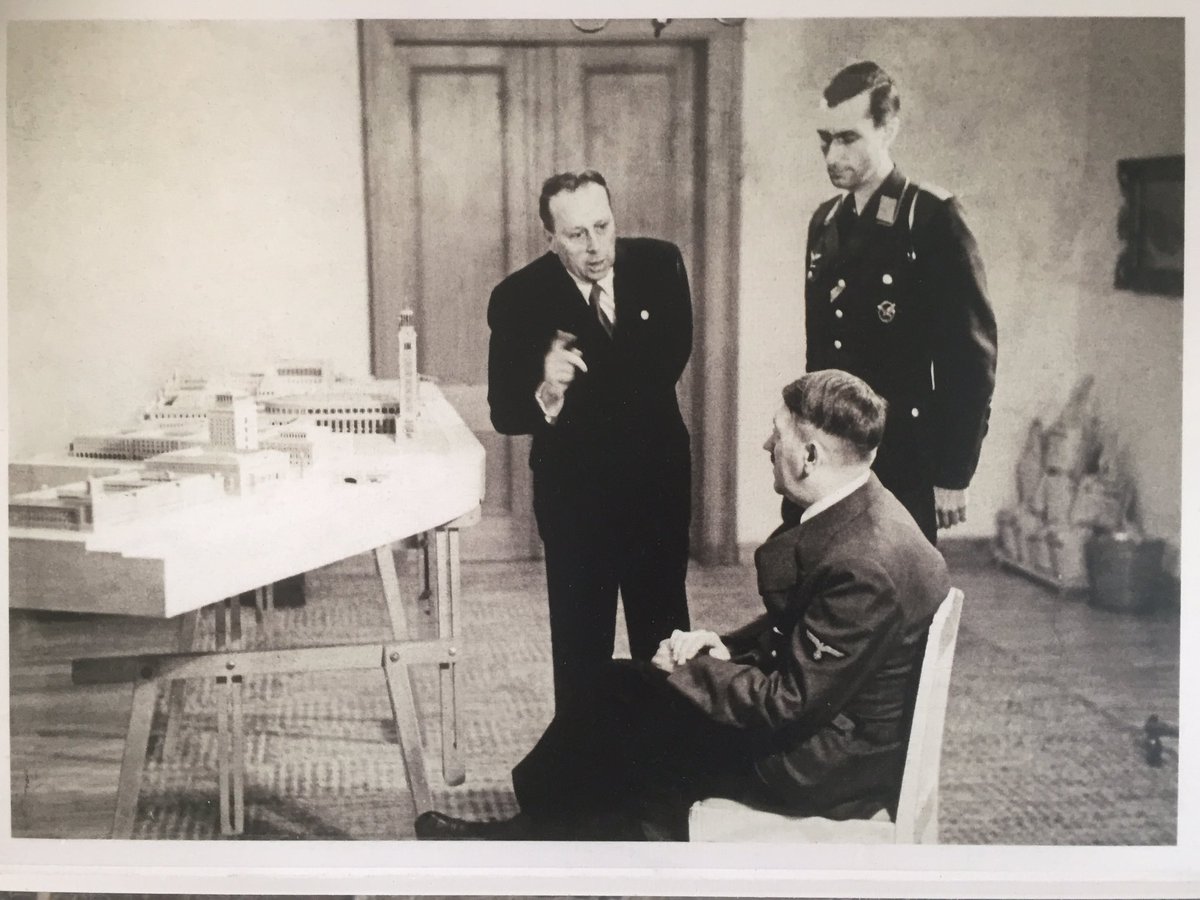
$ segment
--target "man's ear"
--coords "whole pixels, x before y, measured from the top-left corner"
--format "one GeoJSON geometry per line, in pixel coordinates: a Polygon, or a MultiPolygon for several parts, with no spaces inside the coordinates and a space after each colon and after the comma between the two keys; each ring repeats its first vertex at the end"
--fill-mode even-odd
{"type": "Polygon", "coordinates": [[[896,137],[900,128],[900,116],[895,114],[883,125],[886,146],[890,148],[896,137]]]}
{"type": "Polygon", "coordinates": [[[801,465],[802,473],[807,473],[814,466],[824,462],[825,449],[814,441],[809,441],[804,444],[804,452],[801,465]]]}

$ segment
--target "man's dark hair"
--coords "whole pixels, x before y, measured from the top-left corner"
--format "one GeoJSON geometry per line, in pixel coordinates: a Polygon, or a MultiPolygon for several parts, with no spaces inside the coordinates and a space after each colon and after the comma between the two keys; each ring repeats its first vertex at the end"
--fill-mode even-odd
{"type": "Polygon", "coordinates": [[[857,461],[866,461],[882,440],[888,403],[858,377],[837,369],[828,369],[806,374],[784,388],[782,393],[786,407],[795,417],[840,440],[856,455],[857,461]]]}
{"type": "Polygon", "coordinates": [[[866,91],[870,91],[869,108],[872,119],[876,127],[882,126],[898,113],[900,108],[900,99],[897,85],[889,74],[874,62],[864,61],[849,65],[836,74],[825,89],[823,95],[827,106],[833,107],[866,91]]]}
{"type": "Polygon", "coordinates": [[[611,193],[604,177],[597,171],[590,169],[577,173],[566,172],[553,175],[544,182],[539,201],[539,214],[546,231],[554,232],[553,218],[549,208],[550,199],[562,192],[572,192],[586,184],[597,184],[604,188],[610,204],[612,202],[611,193]]]}

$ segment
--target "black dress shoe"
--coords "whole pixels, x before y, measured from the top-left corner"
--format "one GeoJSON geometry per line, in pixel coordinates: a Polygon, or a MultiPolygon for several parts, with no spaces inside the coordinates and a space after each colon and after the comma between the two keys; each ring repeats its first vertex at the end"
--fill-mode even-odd
{"type": "Polygon", "coordinates": [[[414,831],[418,840],[526,840],[532,838],[527,819],[520,815],[508,820],[478,822],[462,819],[431,810],[422,813],[414,820],[414,831]]]}

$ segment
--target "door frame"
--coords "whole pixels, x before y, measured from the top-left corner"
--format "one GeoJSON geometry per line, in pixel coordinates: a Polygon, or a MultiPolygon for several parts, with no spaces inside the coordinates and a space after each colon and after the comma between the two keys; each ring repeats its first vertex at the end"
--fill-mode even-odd
{"type": "MultiPolygon", "coordinates": [[[[743,29],[709,20],[676,19],[656,39],[647,20],[611,20],[602,31],[584,35],[567,20],[414,20],[359,20],[359,41],[363,98],[373,95],[368,88],[386,76],[387,49],[398,43],[568,44],[624,43],[682,43],[697,47],[697,73],[702,75],[705,115],[702,158],[697,168],[698,245],[704,248],[704,260],[692,260],[692,289],[702,300],[696,311],[692,361],[693,394],[692,439],[694,452],[692,554],[702,564],[732,564],[738,560],[736,509],[738,283],[742,125],[741,116],[743,29]]],[[[384,343],[395,338],[375,325],[398,320],[400,300],[397,292],[380,288],[379,261],[372,248],[368,226],[369,318],[372,372],[379,377],[384,343]]],[[[364,166],[368,221],[386,217],[379,207],[388,200],[377,196],[367,180],[370,167],[364,166]]],[[[364,103],[363,116],[364,157],[372,156],[372,140],[364,103]]]]}

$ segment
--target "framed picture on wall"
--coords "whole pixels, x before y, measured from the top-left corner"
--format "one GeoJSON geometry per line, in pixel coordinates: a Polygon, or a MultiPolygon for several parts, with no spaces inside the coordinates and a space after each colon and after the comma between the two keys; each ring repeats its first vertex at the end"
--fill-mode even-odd
{"type": "Polygon", "coordinates": [[[1123,197],[1123,204],[1118,221],[1118,233],[1122,243],[1115,274],[1115,287],[1143,293],[1182,296],[1183,287],[1184,235],[1184,156],[1178,155],[1117,161],[1117,174],[1123,197]]]}

